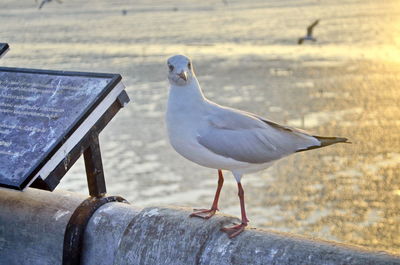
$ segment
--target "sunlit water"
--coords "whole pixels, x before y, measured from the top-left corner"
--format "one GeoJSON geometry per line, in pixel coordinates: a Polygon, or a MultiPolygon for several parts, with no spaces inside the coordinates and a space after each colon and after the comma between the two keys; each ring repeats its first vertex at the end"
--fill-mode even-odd
{"type": "MultiPolygon", "coordinates": [[[[182,158],[172,150],[166,139],[163,120],[168,90],[165,61],[168,56],[178,53],[185,53],[193,58],[196,72],[207,97],[219,103],[257,113],[278,122],[306,129],[315,134],[345,136],[351,139],[352,145],[337,145],[318,150],[296,154],[277,163],[267,170],[243,178],[249,218],[252,226],[307,235],[366,246],[373,249],[400,253],[400,115],[400,5],[398,1],[331,0],[229,1],[227,6],[223,1],[125,1],[95,0],[89,1],[69,0],[61,4],[49,3],[39,12],[35,7],[35,2],[3,0],[0,4],[1,41],[10,43],[12,50],[0,61],[1,65],[10,66],[121,73],[132,102],[118,114],[101,135],[101,147],[109,194],[121,195],[137,206],[170,205],[207,207],[211,204],[217,181],[216,171],[198,166],[182,158]],[[304,35],[306,26],[319,17],[321,21],[314,31],[318,42],[301,46],[296,45],[297,38],[304,35]]],[[[225,186],[221,195],[220,208],[225,213],[239,215],[236,182],[227,171],[225,186]]],[[[59,188],[87,193],[83,163],[79,161],[64,178],[59,188]]]]}

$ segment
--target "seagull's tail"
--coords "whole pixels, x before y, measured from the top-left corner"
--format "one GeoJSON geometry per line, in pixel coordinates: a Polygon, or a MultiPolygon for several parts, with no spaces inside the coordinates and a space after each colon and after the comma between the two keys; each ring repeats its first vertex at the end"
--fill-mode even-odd
{"type": "Polygon", "coordinates": [[[317,146],[312,146],[302,149],[295,151],[298,152],[305,151],[323,147],[338,143],[346,143],[351,144],[351,143],[347,138],[339,137],[328,137],[316,136],[312,136],[317,139],[321,144],[317,146]]]}
{"type": "Polygon", "coordinates": [[[321,142],[321,146],[320,147],[328,146],[333,144],[340,143],[350,143],[347,138],[339,137],[329,137],[313,136],[316,138],[321,142]]]}

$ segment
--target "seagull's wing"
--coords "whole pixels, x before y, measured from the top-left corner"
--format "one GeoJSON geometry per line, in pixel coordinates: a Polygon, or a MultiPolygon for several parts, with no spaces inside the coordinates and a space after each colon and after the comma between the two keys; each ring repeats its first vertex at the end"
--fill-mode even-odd
{"type": "Polygon", "coordinates": [[[41,9],[47,1],[48,0],[43,0],[40,4],[38,8],[39,9],[41,9]]]}
{"type": "Polygon", "coordinates": [[[214,153],[240,161],[251,163],[264,163],[269,162],[298,151],[304,150],[311,147],[318,147],[322,144],[318,139],[302,131],[282,126],[277,124],[260,118],[253,114],[233,109],[218,106],[208,117],[207,124],[205,127],[198,131],[198,142],[205,147],[214,153]]]}
{"type": "Polygon", "coordinates": [[[317,20],[313,22],[310,26],[307,27],[307,35],[310,36],[312,35],[313,29],[319,22],[319,19],[317,19],[317,20]]]}

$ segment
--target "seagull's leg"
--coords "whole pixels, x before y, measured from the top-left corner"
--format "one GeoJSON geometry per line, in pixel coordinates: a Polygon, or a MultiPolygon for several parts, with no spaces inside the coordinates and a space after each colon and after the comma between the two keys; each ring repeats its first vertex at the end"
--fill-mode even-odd
{"type": "Polygon", "coordinates": [[[218,172],[218,184],[214,199],[213,203],[212,204],[211,209],[207,209],[199,210],[190,214],[190,217],[199,217],[204,219],[208,219],[212,217],[216,212],[218,210],[218,203],[220,194],[224,181],[222,170],[219,169],[218,172]]]}
{"type": "Polygon", "coordinates": [[[249,221],[246,215],[244,197],[244,191],[242,187],[240,180],[238,183],[238,194],[240,202],[241,212],[241,224],[235,225],[231,227],[222,228],[221,231],[226,232],[230,238],[232,238],[240,234],[244,230],[247,225],[249,221]]]}

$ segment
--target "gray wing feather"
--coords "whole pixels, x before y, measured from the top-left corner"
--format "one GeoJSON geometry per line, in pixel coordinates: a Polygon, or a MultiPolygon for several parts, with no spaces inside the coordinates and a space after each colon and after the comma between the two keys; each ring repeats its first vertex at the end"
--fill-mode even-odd
{"type": "Polygon", "coordinates": [[[269,162],[313,145],[320,145],[319,141],[313,137],[301,131],[280,125],[261,119],[253,114],[219,106],[219,110],[212,113],[208,116],[208,125],[200,131],[197,138],[199,143],[214,153],[240,161],[251,163],[264,163],[269,162]]]}

